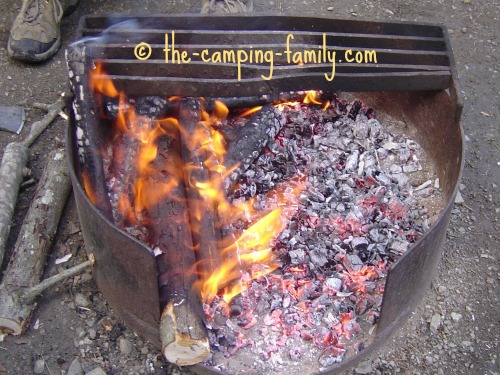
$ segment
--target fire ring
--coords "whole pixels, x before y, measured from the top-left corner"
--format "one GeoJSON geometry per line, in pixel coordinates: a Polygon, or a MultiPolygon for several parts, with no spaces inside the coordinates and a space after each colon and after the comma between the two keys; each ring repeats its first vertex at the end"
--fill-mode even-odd
{"type": "MultiPolygon", "coordinates": [[[[258,16],[259,22],[253,23],[255,16],[233,16],[221,17],[169,15],[167,17],[145,17],[137,19],[141,28],[162,29],[167,35],[170,29],[186,29],[194,51],[202,43],[214,42],[209,37],[197,36],[209,32],[199,26],[205,22],[218,25],[212,36],[218,38],[221,49],[234,38],[243,39],[252,32],[265,43],[265,38],[258,30],[275,27],[283,33],[301,30],[308,31],[313,24],[323,33],[302,37],[312,45],[321,45],[322,35],[346,33],[345,39],[353,38],[351,28],[373,33],[382,40],[377,48],[383,48],[387,44],[396,51],[402,39],[411,39],[415,49],[421,51],[432,33],[433,42],[440,44],[444,52],[434,54],[447,61],[447,70],[435,68],[428,75],[430,62],[424,61],[426,68],[412,74],[400,74],[400,70],[410,63],[403,56],[392,56],[398,66],[381,73],[389,75],[383,84],[375,78],[380,71],[370,73],[345,70],[335,83],[326,85],[322,72],[308,71],[306,76],[301,68],[291,72],[283,69],[271,84],[253,79],[242,80],[230,79],[230,69],[216,70],[224,78],[202,79],[197,77],[200,65],[184,66],[184,72],[176,68],[167,74],[164,66],[152,71],[167,81],[159,83],[151,77],[151,68],[121,56],[127,45],[88,45],[84,55],[67,52],[75,95],[67,137],[67,147],[70,164],[70,171],[87,252],[95,254],[94,274],[98,287],[119,316],[132,328],[149,340],[160,346],[161,303],[156,260],[150,248],[115,225],[105,209],[98,210],[84,190],[80,149],[81,142],[79,122],[96,117],[94,108],[83,100],[88,70],[96,60],[103,60],[117,87],[126,88],[131,94],[201,96],[214,97],[222,91],[234,96],[260,98],[276,95],[280,92],[315,89],[333,89],[345,92],[341,96],[358,99],[378,112],[407,124],[435,164],[441,190],[446,202],[431,228],[406,251],[388,270],[383,300],[374,338],[364,349],[346,359],[340,364],[327,367],[321,373],[340,373],[354,366],[383,344],[391,334],[403,324],[424,296],[439,264],[446,232],[462,168],[463,148],[460,120],[462,105],[454,65],[445,30],[438,26],[407,24],[394,24],[286,16],[258,16]],[[252,25],[251,29],[230,37],[221,37],[220,31],[236,30],[240,24],[252,25]],[[169,83],[172,90],[166,89],[165,82],[169,83]]],[[[93,36],[109,26],[107,18],[85,18],[81,25],[82,36],[93,36]]],[[[191,369],[198,373],[224,373],[211,367],[198,364],[191,369]]],[[[258,67],[246,67],[244,73],[260,72],[258,67]]],[[[100,137],[90,147],[101,148],[100,137]]],[[[124,17],[111,23],[117,23],[128,19],[124,17]]],[[[210,75],[211,66],[202,73],[210,75]]],[[[153,47],[152,60],[157,57],[153,47]]]]}

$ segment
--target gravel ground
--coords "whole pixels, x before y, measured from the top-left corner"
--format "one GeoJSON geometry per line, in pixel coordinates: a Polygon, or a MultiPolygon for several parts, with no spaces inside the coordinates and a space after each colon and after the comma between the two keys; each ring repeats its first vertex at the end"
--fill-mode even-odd
{"type": "MultiPolygon", "coordinates": [[[[445,24],[449,30],[465,101],[462,123],[465,133],[466,159],[460,191],[461,198],[454,208],[444,250],[444,256],[437,275],[427,296],[409,321],[378,353],[350,373],[360,374],[500,374],[498,354],[499,300],[499,205],[500,147],[498,58],[499,2],[474,0],[374,1],[348,0],[287,2],[275,0],[265,3],[261,1],[256,2],[257,11],[276,11],[346,18],[413,21],[445,24]]],[[[189,374],[162,363],[156,349],[120,323],[96,288],[89,273],[77,277],[45,293],[40,299],[29,329],[23,337],[4,337],[0,344],[0,374],[103,374],[107,373],[132,374],[148,373],[163,374],[189,374]]],[[[28,123],[41,117],[41,111],[31,109],[34,102],[54,102],[67,83],[62,50],[48,63],[32,66],[18,63],[6,58],[6,46],[10,26],[20,7],[19,1],[0,0],[2,12],[0,16],[0,98],[1,105],[21,105],[28,109],[28,123]]],[[[130,0],[100,2],[86,0],[74,14],[63,20],[63,44],[73,40],[79,18],[85,14],[181,12],[198,7],[195,2],[174,0],[134,2],[130,0]]],[[[74,201],[69,201],[45,276],[49,276],[82,260],[85,256],[74,201]],[[54,267],[54,259],[69,253],[74,254],[70,262],[54,267]]],[[[48,152],[64,138],[64,122],[59,120],[34,144],[29,166],[35,178],[39,178],[48,152]]],[[[21,191],[10,242],[12,246],[35,188],[30,186],[21,191]]],[[[19,137],[0,132],[0,149],[19,137]]]]}

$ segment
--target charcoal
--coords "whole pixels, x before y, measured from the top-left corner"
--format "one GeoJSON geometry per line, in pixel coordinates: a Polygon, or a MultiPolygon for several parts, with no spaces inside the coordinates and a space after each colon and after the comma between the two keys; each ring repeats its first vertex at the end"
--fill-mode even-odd
{"type": "Polygon", "coordinates": [[[341,362],[345,354],[345,350],[343,349],[338,348],[334,347],[328,347],[323,353],[319,359],[319,364],[320,362],[321,366],[326,367],[333,365],[333,364],[341,362]]]}
{"type": "Polygon", "coordinates": [[[368,240],[364,237],[356,237],[352,239],[351,243],[351,247],[355,250],[361,251],[362,250],[366,250],[368,247],[368,240]]]}

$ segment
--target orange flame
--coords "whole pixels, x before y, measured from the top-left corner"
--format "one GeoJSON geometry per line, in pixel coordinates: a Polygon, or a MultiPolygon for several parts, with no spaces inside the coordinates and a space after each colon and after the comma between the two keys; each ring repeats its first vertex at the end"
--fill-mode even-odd
{"type": "Polygon", "coordinates": [[[98,199],[97,195],[96,195],[91,183],[90,179],[86,170],[84,170],[81,175],[82,175],[82,180],[85,192],[92,204],[97,205],[98,199]]]}
{"type": "Polygon", "coordinates": [[[103,68],[103,64],[101,62],[97,62],[95,68],[91,72],[89,81],[91,90],[95,92],[101,93],[109,97],[115,97],[119,96],[119,92],[116,89],[112,81],[107,74],[103,68]]]}
{"type": "MultiPolygon", "coordinates": [[[[217,294],[221,293],[224,301],[228,302],[246,288],[251,280],[268,274],[280,266],[272,251],[273,241],[284,228],[288,220],[294,212],[294,203],[304,184],[293,179],[269,194],[271,204],[262,212],[256,212],[253,200],[230,205],[224,194],[223,183],[229,172],[224,166],[224,158],[226,151],[224,136],[218,131],[218,126],[229,114],[229,110],[222,102],[216,101],[212,112],[208,113],[203,110],[200,114],[202,126],[197,126],[194,134],[186,134],[175,117],[155,121],[137,114],[123,93],[119,93],[102,68],[102,64],[98,63],[90,75],[91,88],[96,92],[107,96],[119,98],[119,112],[114,125],[115,131],[125,134],[136,141],[137,155],[135,170],[136,174],[132,194],[124,194],[118,198],[118,210],[128,223],[136,223],[142,211],[147,211],[175,189],[181,181],[197,189],[201,202],[189,202],[188,207],[200,218],[207,206],[212,207],[217,227],[222,230],[235,220],[243,219],[247,224],[247,229],[235,236],[227,235],[216,244],[225,261],[209,275],[199,274],[199,281],[195,286],[200,293],[204,301],[210,303],[217,294]],[[202,162],[202,166],[187,165],[181,161],[179,156],[167,165],[157,166],[158,140],[164,134],[176,140],[180,136],[190,151],[202,162]],[[204,167],[209,171],[210,179],[201,181],[196,180],[194,170],[204,167]],[[161,169],[166,176],[161,185],[151,175],[161,169]],[[242,281],[242,274],[246,275],[242,281]]],[[[83,174],[85,190],[93,203],[97,201],[87,177],[83,174]]],[[[201,229],[194,223],[189,223],[193,233],[201,229]]],[[[174,102],[179,97],[170,97],[169,101],[174,102]]]]}

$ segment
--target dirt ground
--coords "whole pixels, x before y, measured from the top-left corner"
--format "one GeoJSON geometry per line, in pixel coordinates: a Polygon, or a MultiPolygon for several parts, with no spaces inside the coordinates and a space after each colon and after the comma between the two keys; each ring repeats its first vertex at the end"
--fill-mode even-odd
{"type": "MultiPolygon", "coordinates": [[[[268,2],[256,1],[256,10],[374,20],[398,20],[445,24],[449,30],[465,104],[462,119],[465,136],[465,164],[460,190],[463,201],[455,205],[444,248],[444,256],[431,289],[419,308],[401,330],[373,356],[349,373],[362,374],[500,374],[498,345],[499,335],[499,292],[500,196],[500,116],[499,43],[498,39],[500,6],[498,1],[471,0],[403,1],[334,0],[289,2],[276,0],[268,2]]],[[[120,323],[98,291],[89,273],[74,278],[43,294],[28,331],[22,337],[0,336],[0,374],[105,374],[169,374],[188,373],[162,363],[156,349],[120,323]]],[[[20,8],[20,1],[0,0],[0,69],[0,105],[23,105],[27,111],[27,125],[40,118],[44,112],[32,108],[34,102],[53,103],[65,87],[67,78],[63,50],[65,45],[74,40],[78,21],[84,14],[139,13],[181,13],[200,6],[194,1],[165,0],[161,1],[110,0],[106,1],[84,0],[76,12],[63,20],[63,47],[55,57],[43,65],[26,65],[10,60],[7,56],[6,47],[10,26],[20,8]]],[[[44,276],[49,276],[81,261],[85,257],[74,200],[70,199],[44,276]],[[70,252],[73,256],[69,262],[55,267],[54,260],[70,252]]],[[[35,179],[39,178],[48,152],[64,140],[65,121],[59,118],[33,146],[29,165],[35,179]]],[[[21,190],[9,243],[12,247],[36,186],[30,186],[21,190]]],[[[0,131],[0,151],[8,143],[21,137],[0,131]]]]}

